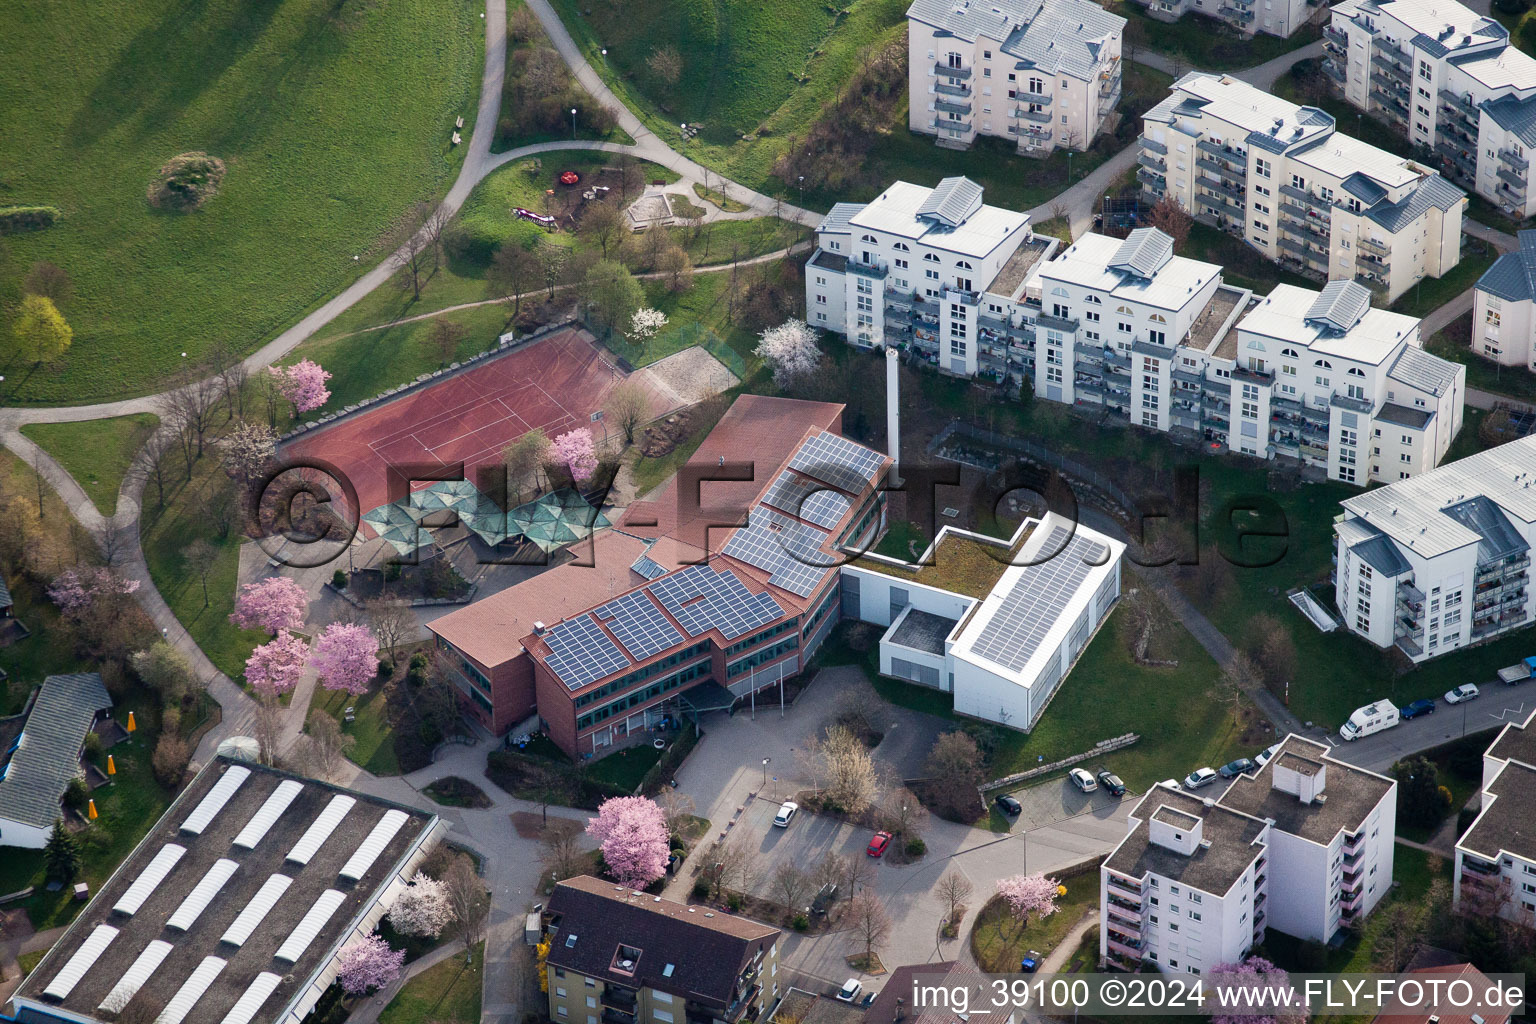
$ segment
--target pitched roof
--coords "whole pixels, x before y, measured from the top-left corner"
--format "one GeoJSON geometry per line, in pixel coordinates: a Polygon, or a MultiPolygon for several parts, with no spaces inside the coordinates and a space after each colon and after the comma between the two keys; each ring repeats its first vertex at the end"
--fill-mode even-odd
{"type": "Polygon", "coordinates": [[[1351,550],[1381,574],[1394,578],[1410,572],[1411,567],[1386,537],[1377,531],[1376,535],[1364,541],[1352,546],[1351,550]]]}
{"type": "Polygon", "coordinates": [[[1134,229],[1121,245],[1108,264],[1109,269],[1126,273],[1141,278],[1150,278],[1163,266],[1169,262],[1173,255],[1173,238],[1155,227],[1134,229]]]}
{"type": "Polygon", "coordinates": [[[1367,216],[1387,230],[1395,232],[1411,223],[1432,207],[1446,211],[1465,198],[1465,192],[1453,185],[1437,174],[1433,174],[1426,177],[1419,186],[1403,199],[1395,203],[1378,205],[1367,211],[1367,216]]]}
{"type": "MultiPolygon", "coordinates": [[[[1374,1019],[1373,1024],[1428,1024],[1431,1020],[1441,1024],[1506,1024],[1510,1019],[1510,1013],[1495,1013],[1485,1008],[1480,1014],[1471,1006],[1458,1006],[1448,998],[1444,1002],[1425,1007],[1408,1008],[1404,1003],[1394,1000],[1374,1019]]],[[[1444,984],[1457,980],[1468,982],[1475,1002],[1492,989],[1492,982],[1475,967],[1467,962],[1443,966],[1412,968],[1408,973],[1412,975],[1437,977],[1444,984]]]]}
{"type": "Polygon", "coordinates": [[[817,232],[834,231],[845,231],[850,230],[850,220],[864,209],[866,204],[841,202],[835,204],[817,227],[817,232]]]}
{"type": "Polygon", "coordinates": [[[1513,526],[1500,508],[1487,497],[1476,496],[1445,508],[1443,512],[1480,536],[1477,559],[1480,564],[1504,558],[1529,550],[1530,546],[1513,526]]]}
{"type": "Polygon", "coordinates": [[[1318,321],[1330,329],[1343,333],[1348,331],[1361,320],[1366,310],[1370,309],[1370,293],[1365,287],[1355,282],[1346,280],[1329,282],[1320,293],[1304,317],[1307,322],[1318,321]]]}
{"type": "Polygon", "coordinates": [[[593,978],[633,988],[650,987],[722,1008],[731,1004],[737,976],[752,957],[776,943],[781,933],[777,928],[739,917],[684,905],[621,887],[589,876],[580,876],[559,883],[548,904],[552,922],[548,963],[593,978]],[[614,970],[620,943],[638,952],[629,971],[614,970]]]}
{"type": "Polygon", "coordinates": [[[1480,290],[1509,301],[1522,301],[1536,298],[1536,230],[1526,229],[1518,233],[1519,248],[1518,252],[1501,254],[1479,280],[1476,287],[1480,290]]]}
{"type": "Polygon", "coordinates": [[[15,750],[0,782],[0,818],[46,829],[60,815],[60,801],[70,780],[79,774],[79,751],[99,711],[113,706],[99,673],[80,673],[47,677],[27,719],[15,750]]]}
{"type": "Polygon", "coordinates": [[[931,217],[951,226],[959,226],[982,207],[983,187],[963,176],[943,178],[916,210],[917,217],[931,217]]]}
{"type": "Polygon", "coordinates": [[[1099,57],[1099,41],[1122,31],[1126,20],[1087,0],[936,0],[914,0],[906,16],[973,43],[979,36],[999,40],[1001,51],[1020,60],[1019,68],[1035,67],[1048,72],[1067,72],[1081,78],[1090,74],[1099,57]]]}
{"type": "Polygon", "coordinates": [[[1494,121],[1507,131],[1514,133],[1528,146],[1536,145],[1536,99],[1530,98],[1522,99],[1512,95],[1483,103],[1481,107],[1494,121]]]}
{"type": "Polygon", "coordinates": [[[1388,376],[1392,379],[1435,396],[1444,395],[1454,384],[1460,372],[1459,365],[1427,352],[1413,345],[1407,345],[1390,368],[1388,376]]]}

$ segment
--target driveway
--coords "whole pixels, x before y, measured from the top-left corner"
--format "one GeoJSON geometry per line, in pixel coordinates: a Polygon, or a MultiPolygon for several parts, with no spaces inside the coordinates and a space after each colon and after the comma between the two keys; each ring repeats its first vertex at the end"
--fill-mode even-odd
{"type": "Polygon", "coordinates": [[[1507,722],[1524,720],[1536,706],[1536,687],[1529,684],[1514,686],[1480,681],[1481,694],[1477,699],[1457,705],[1448,705],[1438,699],[1435,713],[1404,722],[1380,733],[1347,743],[1340,741],[1337,732],[1330,732],[1325,741],[1332,745],[1331,756],[1366,769],[1385,773],[1400,759],[1476,733],[1498,728],[1507,722]]]}
{"type": "MultiPolygon", "coordinates": [[[[1010,832],[1027,831],[1047,826],[1086,812],[1111,812],[1122,802],[1134,804],[1138,794],[1128,791],[1123,799],[1116,799],[1101,787],[1091,793],[1082,793],[1065,775],[1057,779],[1022,789],[993,791],[988,794],[989,799],[1003,792],[1009,792],[1020,802],[1022,809],[1020,814],[1012,820],[1010,832]]],[[[1100,768],[1096,765],[1088,765],[1096,773],[1100,768]]]]}

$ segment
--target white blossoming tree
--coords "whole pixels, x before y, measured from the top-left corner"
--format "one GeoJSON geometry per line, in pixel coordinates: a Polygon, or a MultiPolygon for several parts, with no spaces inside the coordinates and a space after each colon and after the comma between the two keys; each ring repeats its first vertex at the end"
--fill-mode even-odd
{"type": "Polygon", "coordinates": [[[762,333],[756,354],[765,360],[772,369],[775,382],[782,388],[790,387],[813,374],[820,365],[822,354],[817,343],[817,332],[803,320],[793,319],[762,333]]]}
{"type": "Polygon", "coordinates": [[[410,883],[401,893],[388,912],[389,923],[398,934],[406,935],[436,937],[455,917],[445,884],[419,871],[410,883]]]}
{"type": "Polygon", "coordinates": [[[646,307],[637,310],[632,317],[628,336],[630,340],[642,344],[652,339],[669,322],[667,317],[662,311],[652,308],[646,307]]]}

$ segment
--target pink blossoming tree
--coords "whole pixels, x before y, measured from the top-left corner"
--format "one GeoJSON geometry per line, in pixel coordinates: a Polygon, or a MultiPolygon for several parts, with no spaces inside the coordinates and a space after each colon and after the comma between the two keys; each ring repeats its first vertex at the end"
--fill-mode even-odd
{"type": "Polygon", "coordinates": [[[377,654],[379,644],[373,633],[365,625],[332,622],[314,643],[313,660],[321,685],[328,690],[341,690],[358,697],[367,692],[369,683],[378,673],[379,660],[377,654]]]}
{"type": "Polygon", "coordinates": [[[286,577],[275,576],[242,586],[229,620],[243,629],[261,629],[274,636],[281,630],[296,629],[303,625],[309,601],[307,593],[296,581],[286,577]]]}
{"type": "Polygon", "coordinates": [[[1292,997],[1296,1007],[1277,1008],[1273,1005],[1264,1005],[1264,998],[1284,999],[1279,993],[1292,989],[1288,973],[1263,957],[1250,957],[1243,962],[1218,964],[1209,971],[1213,985],[1209,991],[1234,993],[1239,990],[1263,991],[1265,995],[1233,995],[1217,999],[1217,1005],[1211,1008],[1211,1024],[1299,1024],[1307,1018],[1301,1007],[1299,992],[1292,997]]]}
{"type": "Polygon", "coordinates": [[[339,966],[337,978],[344,991],[351,995],[361,995],[388,985],[400,975],[404,963],[405,951],[392,949],[384,939],[375,934],[342,951],[338,958],[339,966]]]}
{"type": "Polygon", "coordinates": [[[581,482],[591,478],[597,467],[598,463],[591,431],[586,428],[578,428],[555,437],[552,446],[552,460],[568,470],[573,480],[581,482]]]}
{"type": "Polygon", "coordinates": [[[331,397],[331,393],[324,385],[332,375],[315,362],[305,359],[290,367],[269,367],[268,371],[275,380],[278,390],[294,407],[296,415],[319,408],[331,397]]]}
{"type": "Polygon", "coordinates": [[[604,860],[612,877],[621,884],[632,889],[639,889],[664,876],[669,852],[669,834],[664,813],[654,801],[643,797],[618,797],[604,801],[599,807],[597,817],[589,819],[586,831],[599,841],[604,860]]]}
{"type": "Polygon", "coordinates": [[[50,598],[67,616],[88,610],[100,597],[131,595],[139,589],[139,582],[119,576],[107,568],[101,566],[67,570],[56,578],[47,590],[50,598]]]}
{"type": "Polygon", "coordinates": [[[299,681],[309,656],[309,645],[302,638],[282,629],[273,640],[254,649],[246,664],[245,679],[260,696],[270,698],[292,691],[299,681]]]}
{"type": "Polygon", "coordinates": [[[997,881],[997,892],[1008,906],[1011,913],[1019,922],[1020,931],[1026,925],[1031,914],[1044,918],[1055,912],[1060,883],[1055,879],[1036,874],[1032,875],[1016,875],[997,881]]]}

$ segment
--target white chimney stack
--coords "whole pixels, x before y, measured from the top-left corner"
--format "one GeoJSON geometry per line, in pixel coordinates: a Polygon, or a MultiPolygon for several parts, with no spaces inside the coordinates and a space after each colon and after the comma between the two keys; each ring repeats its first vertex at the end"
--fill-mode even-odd
{"type": "Polygon", "coordinates": [[[888,453],[893,462],[889,477],[890,484],[898,487],[902,481],[899,475],[900,447],[899,380],[899,354],[895,348],[887,347],[885,351],[886,357],[887,417],[888,453]]]}

